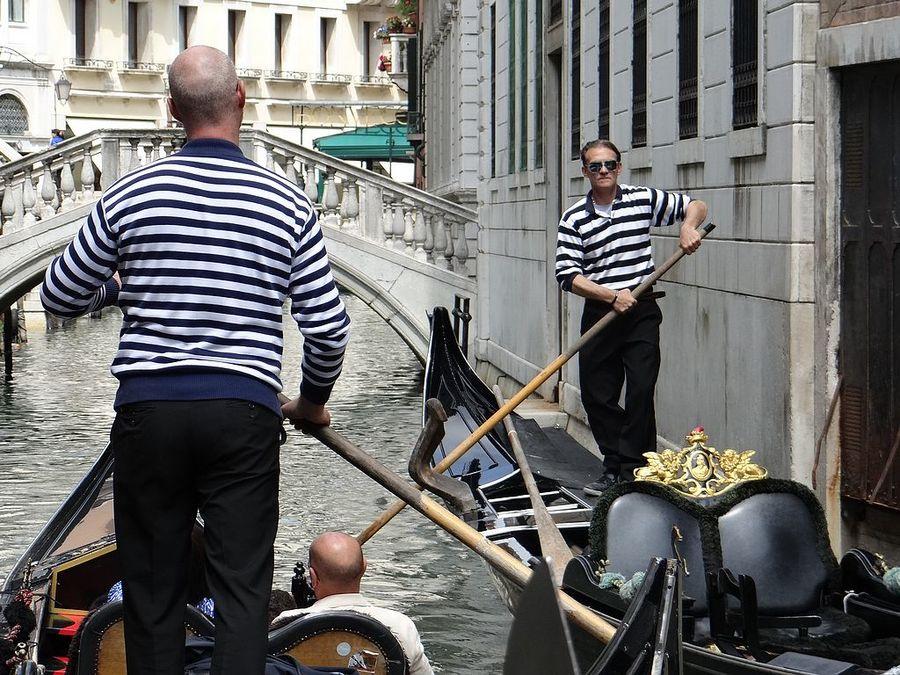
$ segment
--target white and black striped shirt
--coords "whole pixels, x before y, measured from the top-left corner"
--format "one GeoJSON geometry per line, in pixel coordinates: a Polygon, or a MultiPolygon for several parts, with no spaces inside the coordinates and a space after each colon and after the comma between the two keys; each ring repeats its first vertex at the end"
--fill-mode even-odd
{"type": "Polygon", "coordinates": [[[590,192],[564,213],[559,223],[556,259],[556,279],[564,290],[571,291],[573,280],[579,274],[594,282],[614,290],[633,289],[655,270],[649,230],[651,226],[662,227],[684,219],[686,209],[691,200],[688,196],[648,187],[620,185],[609,215],[603,215],[596,210],[590,192]]]}
{"type": "Polygon", "coordinates": [[[176,400],[208,398],[246,398],[280,411],[275,394],[282,390],[282,307],[287,297],[304,339],[301,392],[312,402],[325,403],[340,372],[350,323],[333,280],[313,206],[298,187],[244,157],[239,148],[226,140],[205,139],[188,142],[181,151],[124,176],[103,195],[74,239],[48,269],[40,293],[45,308],[54,315],[73,318],[114,302],[123,310],[123,322],[119,347],[110,371],[121,381],[116,406],[143,400],[176,400]],[[123,282],[120,293],[111,277],[117,269],[123,282]]]}

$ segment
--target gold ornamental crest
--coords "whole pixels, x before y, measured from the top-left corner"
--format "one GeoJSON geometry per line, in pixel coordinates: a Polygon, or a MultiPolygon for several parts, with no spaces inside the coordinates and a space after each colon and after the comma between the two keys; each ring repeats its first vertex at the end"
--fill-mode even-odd
{"type": "Polygon", "coordinates": [[[688,497],[695,498],[706,498],[720,495],[743,482],[762,479],[767,476],[767,471],[750,460],[756,451],[750,450],[740,452],[729,448],[721,452],[706,445],[708,438],[702,426],[698,426],[685,437],[689,446],[679,450],[668,450],[644,453],[648,464],[635,470],[635,479],[663,484],[688,497]]]}

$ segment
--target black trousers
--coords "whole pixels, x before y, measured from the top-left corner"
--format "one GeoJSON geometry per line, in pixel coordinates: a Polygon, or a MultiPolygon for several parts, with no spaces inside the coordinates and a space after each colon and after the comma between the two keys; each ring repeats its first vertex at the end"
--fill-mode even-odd
{"type": "MultiPolygon", "coordinates": [[[[660,365],[659,334],[662,314],[655,300],[640,301],[628,312],[619,317],[579,353],[579,371],[582,400],[593,435],[604,457],[606,471],[631,480],[634,468],[645,463],[643,453],[656,449],[656,426],[654,404],[654,393],[660,365]],[[624,410],[619,404],[623,383],[625,387],[624,410]]],[[[611,309],[608,304],[586,300],[581,325],[582,335],[611,309]]]]}
{"type": "Polygon", "coordinates": [[[228,399],[201,401],[163,401],[132,404],[120,407],[112,428],[111,440],[114,451],[114,509],[118,551],[123,571],[125,637],[128,675],[184,675],[184,608],[186,604],[191,532],[198,510],[203,518],[206,555],[206,581],[215,604],[216,642],[211,673],[254,675],[263,673],[267,641],[267,611],[273,576],[273,546],[277,528],[278,508],[280,418],[267,408],[245,401],[228,399]]]}

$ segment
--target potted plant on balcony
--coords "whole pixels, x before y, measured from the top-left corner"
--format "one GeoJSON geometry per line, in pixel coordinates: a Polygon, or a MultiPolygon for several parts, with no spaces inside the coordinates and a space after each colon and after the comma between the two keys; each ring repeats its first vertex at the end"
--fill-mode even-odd
{"type": "Polygon", "coordinates": [[[403,33],[408,34],[415,34],[417,31],[417,23],[413,15],[403,18],[403,33]]]}
{"type": "Polygon", "coordinates": [[[377,68],[380,72],[385,72],[390,73],[392,66],[390,55],[382,54],[379,56],[377,68]]]}
{"type": "Polygon", "coordinates": [[[400,16],[395,15],[387,18],[385,24],[388,30],[388,34],[397,34],[401,33],[403,28],[403,24],[402,20],[400,16]]]}
{"type": "Polygon", "coordinates": [[[411,19],[414,26],[417,22],[417,0],[398,0],[397,4],[395,8],[402,19],[411,19]]]}
{"type": "Polygon", "coordinates": [[[383,44],[388,44],[389,42],[390,31],[387,24],[385,23],[377,28],[372,36],[376,39],[381,39],[383,44]]]}

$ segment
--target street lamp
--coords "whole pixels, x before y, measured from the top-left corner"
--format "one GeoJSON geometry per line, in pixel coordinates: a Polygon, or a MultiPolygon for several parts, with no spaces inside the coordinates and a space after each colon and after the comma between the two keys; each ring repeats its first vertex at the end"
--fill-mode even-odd
{"type": "Polygon", "coordinates": [[[72,85],[71,81],[66,78],[65,74],[61,74],[59,78],[54,85],[57,98],[64,106],[67,102],[71,92],[72,85]]]}

